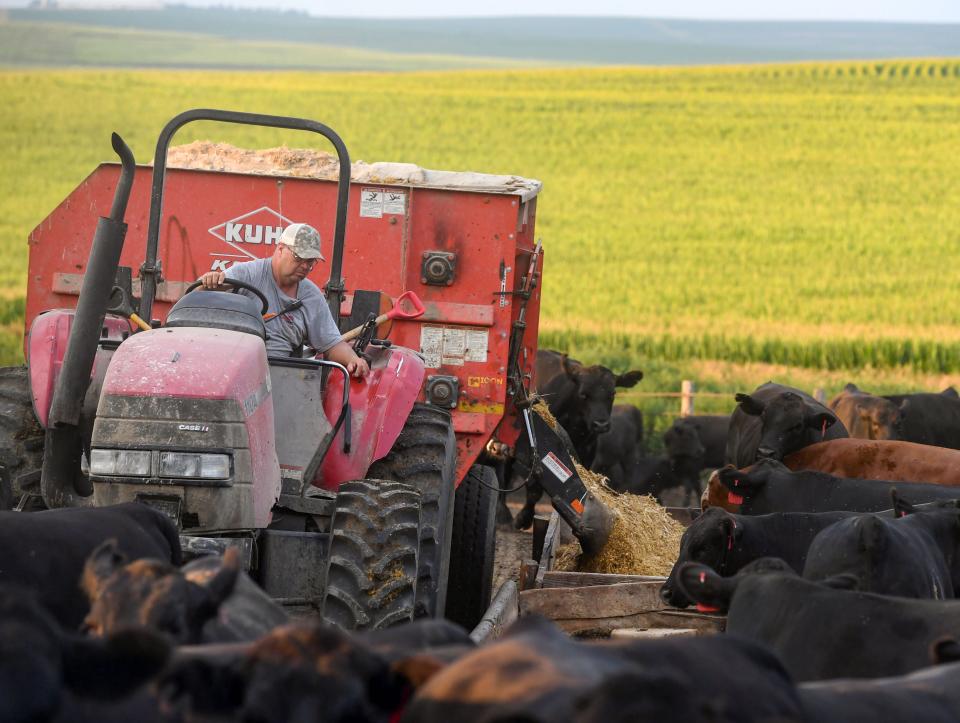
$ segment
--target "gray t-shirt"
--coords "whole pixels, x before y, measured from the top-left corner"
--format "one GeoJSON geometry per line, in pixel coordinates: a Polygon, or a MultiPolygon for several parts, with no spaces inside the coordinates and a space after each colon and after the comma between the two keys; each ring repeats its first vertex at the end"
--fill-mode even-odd
{"type": "MultiPolygon", "coordinates": [[[[273,276],[270,257],[232,265],[225,272],[226,277],[248,283],[262,292],[268,301],[268,313],[276,313],[298,299],[303,301],[302,307],[275,317],[265,322],[267,335],[266,346],[268,356],[288,356],[303,344],[314,347],[319,352],[325,352],[340,340],[341,334],[332,317],[325,297],[322,292],[312,281],[305,279],[298,284],[297,299],[289,297],[280,290],[273,276]]],[[[249,296],[260,303],[256,296],[240,288],[239,293],[249,296]]]]}

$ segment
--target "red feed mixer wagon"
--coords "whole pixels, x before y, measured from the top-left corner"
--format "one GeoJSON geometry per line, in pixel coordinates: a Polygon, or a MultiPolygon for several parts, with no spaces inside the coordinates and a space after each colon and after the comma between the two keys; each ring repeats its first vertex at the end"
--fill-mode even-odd
{"type": "MultiPolygon", "coordinates": [[[[478,620],[490,597],[498,478],[490,462],[514,445],[525,417],[535,450],[574,470],[559,440],[525,413],[536,348],[542,252],[533,235],[539,182],[517,177],[429,171],[405,164],[374,164],[351,183],[348,151],[336,132],[315,121],[217,110],[192,110],[171,119],[158,138],[153,168],[138,165],[118,135],[113,143],[122,163],[102,163],[31,233],[25,345],[26,367],[0,370],[0,399],[6,420],[0,440],[0,477],[6,503],[22,508],[99,505],[138,500],[165,511],[179,526],[186,549],[201,553],[238,547],[250,572],[269,594],[291,608],[312,609],[344,628],[382,627],[420,615],[443,615],[470,625],[478,620]],[[342,366],[310,355],[268,358],[264,343],[266,302],[226,291],[190,289],[203,272],[271,255],[284,226],[306,221],[321,231],[323,257],[309,277],[325,290],[334,317],[371,362],[367,379],[350,379],[342,366]],[[283,176],[283,170],[228,172],[166,167],[171,138],[181,127],[198,119],[316,132],[333,144],[339,163],[331,178],[283,176]]],[[[585,491],[575,472],[546,485],[560,511],[577,527],[585,491]]]]}

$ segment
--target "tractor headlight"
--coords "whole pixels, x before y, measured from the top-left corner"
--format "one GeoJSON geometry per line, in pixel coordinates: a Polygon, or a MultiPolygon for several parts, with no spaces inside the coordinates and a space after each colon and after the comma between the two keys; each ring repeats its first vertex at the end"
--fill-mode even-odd
{"type": "Polygon", "coordinates": [[[229,479],[230,474],[230,456],[226,454],[194,453],[188,452],[161,452],[159,460],[159,477],[176,478],[229,479]]]}
{"type": "Polygon", "coordinates": [[[92,449],[90,453],[90,475],[149,476],[151,471],[151,452],[147,450],[130,450],[92,449]]]}

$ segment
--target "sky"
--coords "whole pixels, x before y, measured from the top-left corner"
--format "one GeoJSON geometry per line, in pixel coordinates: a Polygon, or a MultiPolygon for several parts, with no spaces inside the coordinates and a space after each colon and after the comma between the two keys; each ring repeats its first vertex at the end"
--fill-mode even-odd
{"type": "MultiPolygon", "coordinates": [[[[434,0],[175,0],[188,5],[225,5],[248,8],[300,9],[321,16],[361,17],[450,17],[536,15],[589,15],[725,20],[838,20],[960,23],[960,0],[631,0],[592,0],[588,2],[568,0],[486,0],[481,3],[434,0]]],[[[60,7],[70,7],[84,4],[102,6],[109,4],[136,7],[159,6],[158,0],[118,0],[112,3],[101,0],[60,0],[60,7]]],[[[26,7],[27,0],[0,0],[0,7],[26,7]]]]}

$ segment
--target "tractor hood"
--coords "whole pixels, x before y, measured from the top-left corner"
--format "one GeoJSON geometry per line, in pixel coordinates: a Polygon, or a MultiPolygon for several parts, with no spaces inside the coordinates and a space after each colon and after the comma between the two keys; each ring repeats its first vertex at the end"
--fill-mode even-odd
{"type": "Polygon", "coordinates": [[[263,341],[253,335],[224,330],[191,327],[156,329],[135,334],[119,346],[113,357],[104,382],[103,393],[107,395],[132,396],[170,396],[237,401],[248,417],[269,394],[270,379],[263,341]]]}

